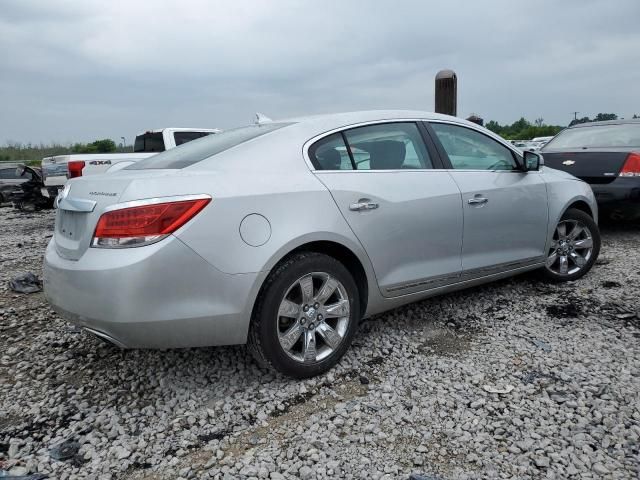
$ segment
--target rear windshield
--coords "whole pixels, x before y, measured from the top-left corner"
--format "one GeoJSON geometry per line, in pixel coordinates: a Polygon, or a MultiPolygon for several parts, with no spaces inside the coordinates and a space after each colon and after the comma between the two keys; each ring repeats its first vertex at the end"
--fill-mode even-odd
{"type": "Polygon", "coordinates": [[[557,136],[546,145],[545,150],[556,148],[581,148],[585,147],[589,148],[606,147],[636,147],[640,146],[640,123],[630,123],[626,124],[615,124],[588,126],[566,129],[557,136]]]}
{"type": "Polygon", "coordinates": [[[270,123],[264,124],[247,126],[229,130],[192,141],[175,148],[142,160],[126,168],[130,170],[153,169],[179,169],[187,167],[243,143],[291,124],[289,123],[270,123]]]}
{"type": "Polygon", "coordinates": [[[156,133],[147,133],[139,135],[135,138],[134,147],[134,152],[161,152],[165,151],[165,147],[164,143],[163,134],[160,132],[156,133]]]}

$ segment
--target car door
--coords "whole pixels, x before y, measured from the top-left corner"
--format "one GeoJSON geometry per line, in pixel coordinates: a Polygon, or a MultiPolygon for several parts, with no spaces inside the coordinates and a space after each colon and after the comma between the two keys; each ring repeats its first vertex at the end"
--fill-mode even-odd
{"type": "Polygon", "coordinates": [[[477,129],[455,124],[440,122],[430,122],[428,129],[449,170],[452,177],[462,193],[464,217],[462,263],[464,279],[484,276],[541,262],[544,258],[548,218],[548,203],[546,186],[539,171],[524,172],[520,169],[514,152],[504,144],[477,129]]]}
{"type": "Polygon", "coordinates": [[[315,142],[308,150],[309,157],[315,168],[314,173],[329,190],[342,214],[366,251],[372,263],[382,295],[391,297],[428,289],[457,281],[461,272],[462,222],[462,208],[460,191],[450,175],[442,169],[433,146],[425,143],[421,126],[415,122],[388,122],[361,126],[328,135],[315,142]]]}

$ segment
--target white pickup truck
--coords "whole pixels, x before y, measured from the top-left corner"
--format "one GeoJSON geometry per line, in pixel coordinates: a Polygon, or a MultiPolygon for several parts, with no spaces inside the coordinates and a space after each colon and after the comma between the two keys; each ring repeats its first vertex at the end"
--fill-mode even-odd
{"type": "Polygon", "coordinates": [[[43,158],[41,163],[45,186],[49,196],[54,195],[57,190],[63,187],[68,179],[77,177],[103,173],[109,170],[115,170],[161,152],[202,137],[220,132],[220,129],[185,128],[164,128],[162,129],[148,130],[136,136],[134,146],[133,153],[79,154],[71,154],[48,157],[43,158]]]}

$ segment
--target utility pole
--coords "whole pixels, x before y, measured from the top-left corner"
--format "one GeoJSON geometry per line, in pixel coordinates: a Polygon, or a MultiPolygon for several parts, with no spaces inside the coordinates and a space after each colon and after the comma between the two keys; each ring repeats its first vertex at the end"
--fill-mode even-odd
{"type": "Polygon", "coordinates": [[[574,120],[577,120],[577,114],[581,112],[576,111],[571,113],[575,114],[574,115],[574,120]]]}

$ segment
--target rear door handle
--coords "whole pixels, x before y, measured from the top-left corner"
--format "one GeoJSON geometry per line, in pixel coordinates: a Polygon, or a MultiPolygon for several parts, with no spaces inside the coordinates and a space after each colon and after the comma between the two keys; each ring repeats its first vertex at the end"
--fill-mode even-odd
{"type": "Polygon", "coordinates": [[[488,201],[488,199],[484,197],[476,197],[474,198],[468,199],[468,204],[473,205],[482,204],[486,204],[488,201]]]}
{"type": "Polygon", "coordinates": [[[360,211],[373,210],[378,208],[380,204],[376,203],[367,201],[362,201],[360,202],[351,204],[348,208],[352,211],[360,211]]]}

